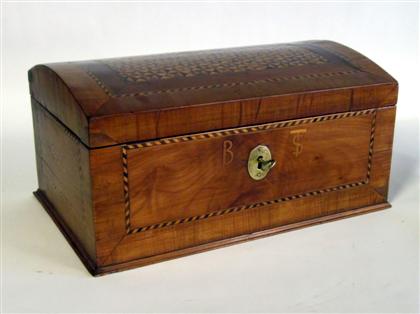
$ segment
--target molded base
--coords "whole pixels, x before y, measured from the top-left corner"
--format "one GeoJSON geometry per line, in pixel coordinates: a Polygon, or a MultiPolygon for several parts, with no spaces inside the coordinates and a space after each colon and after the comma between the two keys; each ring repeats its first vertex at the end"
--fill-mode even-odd
{"type": "Polygon", "coordinates": [[[202,252],[213,249],[272,235],[287,231],[336,220],[385,209],[392,206],[387,202],[355,209],[348,210],[340,213],[320,217],[300,222],[277,227],[214,242],[200,245],[180,250],[145,258],[143,258],[112,265],[98,267],[94,261],[88,255],[78,240],[57,213],[54,207],[40,190],[34,192],[35,197],[38,199],[81,260],[91,274],[97,276],[138,267],[171,259],[184,256],[202,252]]]}

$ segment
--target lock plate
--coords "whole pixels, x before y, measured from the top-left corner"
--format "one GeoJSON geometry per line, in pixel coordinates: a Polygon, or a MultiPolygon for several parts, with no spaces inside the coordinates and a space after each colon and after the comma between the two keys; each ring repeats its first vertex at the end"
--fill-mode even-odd
{"type": "Polygon", "coordinates": [[[266,177],[268,173],[275,165],[276,161],[272,159],[271,153],[268,147],[264,145],[259,145],[252,149],[249,155],[248,164],[248,172],[251,178],[255,180],[260,180],[266,177]]]}

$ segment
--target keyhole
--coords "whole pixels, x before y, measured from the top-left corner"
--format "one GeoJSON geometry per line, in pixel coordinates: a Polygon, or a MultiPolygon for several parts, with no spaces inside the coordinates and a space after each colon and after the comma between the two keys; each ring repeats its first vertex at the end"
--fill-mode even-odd
{"type": "Polygon", "coordinates": [[[263,162],[263,156],[259,156],[257,159],[258,163],[257,168],[261,170],[262,170],[263,162]]]}

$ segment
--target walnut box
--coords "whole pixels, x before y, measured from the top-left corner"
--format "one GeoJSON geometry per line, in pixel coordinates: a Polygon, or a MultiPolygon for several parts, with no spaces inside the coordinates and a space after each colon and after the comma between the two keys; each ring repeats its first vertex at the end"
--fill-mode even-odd
{"type": "Polygon", "coordinates": [[[332,41],[307,41],[294,43],[227,49],[37,65],[29,71],[39,187],[35,194],[91,273],[97,275],[127,269],[281,232],[389,207],[387,197],[398,86],[396,80],[367,58],[351,49],[332,41]]]}

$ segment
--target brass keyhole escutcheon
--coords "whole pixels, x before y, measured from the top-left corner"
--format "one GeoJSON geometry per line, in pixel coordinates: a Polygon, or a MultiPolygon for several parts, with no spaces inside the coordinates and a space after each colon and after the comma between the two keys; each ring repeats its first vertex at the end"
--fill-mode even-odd
{"type": "Polygon", "coordinates": [[[271,153],[268,147],[264,145],[259,145],[252,149],[249,155],[248,164],[248,172],[251,178],[255,180],[260,180],[266,177],[269,171],[275,166],[276,162],[274,159],[272,159],[271,153]]]}

